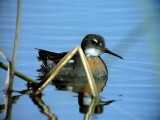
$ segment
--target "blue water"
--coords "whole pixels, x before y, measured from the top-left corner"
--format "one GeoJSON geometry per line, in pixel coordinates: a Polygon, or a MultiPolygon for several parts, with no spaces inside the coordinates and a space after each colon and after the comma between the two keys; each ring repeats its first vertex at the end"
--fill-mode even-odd
{"type": "MultiPolygon", "coordinates": [[[[60,52],[72,50],[75,46],[79,46],[84,36],[90,33],[95,33],[101,35],[105,38],[107,47],[112,51],[122,56],[125,60],[121,60],[115,57],[105,54],[101,56],[107,65],[109,73],[109,78],[100,96],[103,101],[116,100],[116,101],[103,107],[103,112],[100,114],[93,114],[91,119],[104,120],[104,119],[119,120],[159,120],[160,118],[160,70],[160,52],[159,43],[160,13],[160,5],[158,0],[147,1],[137,0],[131,1],[127,0],[115,1],[105,0],[97,1],[85,0],[77,1],[71,0],[67,1],[49,0],[45,1],[41,0],[31,1],[33,0],[22,0],[21,22],[16,69],[26,75],[36,80],[38,75],[37,70],[40,64],[36,57],[38,54],[35,48],[39,48],[57,52],[60,52]]],[[[49,85],[43,92],[44,96],[42,98],[43,102],[49,107],[51,112],[60,120],[67,119],[73,120],[78,119],[80,120],[84,118],[84,114],[79,111],[78,97],[77,93],[57,90],[54,85],[49,85]]],[[[12,53],[16,23],[17,2],[12,0],[0,0],[0,48],[4,50],[9,57],[12,58],[12,53]]],[[[48,119],[33,102],[28,95],[23,95],[12,105],[12,120],[25,120],[32,119],[36,120],[41,119],[48,119]]],[[[2,91],[5,87],[6,71],[0,68],[0,104],[4,104],[4,92],[2,91]]],[[[26,82],[19,78],[15,77],[13,89],[17,91],[21,91],[27,89],[26,82]]],[[[5,115],[4,109],[0,114],[0,119],[4,119],[5,115]]],[[[0,55],[0,60],[5,63],[8,64],[4,59],[0,55]]],[[[18,93],[13,91],[13,95],[21,95],[18,93]]]]}

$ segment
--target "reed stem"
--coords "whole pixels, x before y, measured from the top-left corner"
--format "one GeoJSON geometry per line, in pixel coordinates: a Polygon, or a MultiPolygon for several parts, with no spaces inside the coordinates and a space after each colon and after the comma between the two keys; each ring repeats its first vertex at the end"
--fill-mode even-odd
{"type": "Polygon", "coordinates": [[[11,91],[12,89],[13,84],[14,80],[14,71],[16,63],[17,52],[18,42],[20,28],[20,24],[21,10],[21,0],[18,0],[18,7],[17,14],[16,29],[14,42],[14,46],[12,59],[11,70],[10,79],[6,89],[4,90],[8,91],[11,91]]]}

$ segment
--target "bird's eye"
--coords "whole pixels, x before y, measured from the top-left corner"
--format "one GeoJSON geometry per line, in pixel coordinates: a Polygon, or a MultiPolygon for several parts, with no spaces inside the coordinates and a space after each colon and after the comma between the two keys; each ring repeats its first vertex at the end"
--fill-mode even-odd
{"type": "Polygon", "coordinates": [[[95,39],[94,39],[91,41],[94,45],[98,45],[98,41],[95,39]]]}

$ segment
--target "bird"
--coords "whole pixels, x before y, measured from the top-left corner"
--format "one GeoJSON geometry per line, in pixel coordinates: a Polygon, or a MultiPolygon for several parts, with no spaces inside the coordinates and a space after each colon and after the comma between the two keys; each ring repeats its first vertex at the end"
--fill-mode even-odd
{"type": "MultiPolygon", "coordinates": [[[[85,55],[89,66],[92,74],[94,78],[106,76],[107,76],[108,79],[108,70],[106,65],[102,58],[100,56],[101,54],[106,53],[110,54],[117,57],[121,59],[124,59],[119,55],[118,55],[115,53],[106,48],[105,39],[101,35],[95,34],[87,34],[83,39],[81,43],[81,47],[85,55]]],[[[37,57],[40,62],[41,60],[41,68],[37,70],[39,73],[39,78],[43,78],[51,69],[55,67],[55,65],[69,52],[66,52],[58,53],[45,50],[36,48],[38,50],[39,56],[37,57]]],[[[73,77],[84,76],[86,75],[84,71],[83,65],[78,54],[77,54],[73,56],[73,57],[67,64],[60,72],[58,75],[59,76],[65,76],[65,77],[69,76],[73,77]]]]}

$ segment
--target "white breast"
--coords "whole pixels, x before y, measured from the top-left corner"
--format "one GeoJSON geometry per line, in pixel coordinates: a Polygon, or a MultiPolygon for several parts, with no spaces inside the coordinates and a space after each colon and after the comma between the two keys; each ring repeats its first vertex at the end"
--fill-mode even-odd
{"type": "Polygon", "coordinates": [[[100,56],[101,53],[100,50],[98,50],[94,48],[90,48],[85,50],[85,54],[88,56],[100,56]]]}

